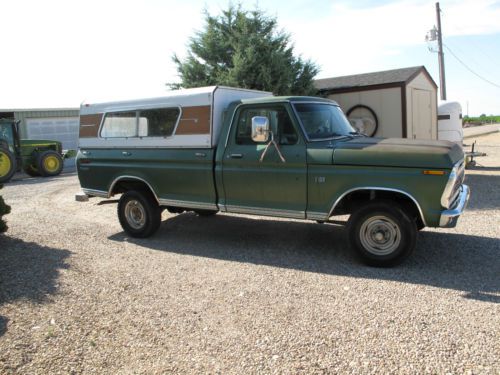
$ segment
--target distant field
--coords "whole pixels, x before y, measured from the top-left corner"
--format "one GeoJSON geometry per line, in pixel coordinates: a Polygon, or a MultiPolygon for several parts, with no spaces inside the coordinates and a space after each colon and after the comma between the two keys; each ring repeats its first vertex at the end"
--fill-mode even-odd
{"type": "Polygon", "coordinates": [[[464,116],[463,120],[464,124],[468,123],[472,125],[476,125],[488,123],[500,123],[500,116],[489,116],[481,115],[483,116],[476,117],[472,117],[464,116]]]}

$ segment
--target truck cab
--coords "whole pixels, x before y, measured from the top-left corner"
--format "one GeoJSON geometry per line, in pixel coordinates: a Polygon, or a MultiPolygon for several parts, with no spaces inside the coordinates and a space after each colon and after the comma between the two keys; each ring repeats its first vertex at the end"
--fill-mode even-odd
{"type": "Polygon", "coordinates": [[[464,174],[463,152],[459,146],[449,142],[370,138],[356,132],[335,101],[312,97],[275,97],[255,91],[215,87],[176,92],[164,99],[99,104],[82,107],[80,149],[77,161],[78,173],[84,194],[109,198],[116,194],[122,194],[118,206],[119,220],[126,232],[135,237],[149,237],[159,228],[163,208],[175,213],[194,211],[201,215],[209,215],[221,212],[281,217],[326,222],[338,215],[350,215],[347,225],[351,245],[366,263],[379,266],[394,265],[406,258],[414,249],[418,230],[424,227],[453,227],[468,202],[469,188],[463,184],[464,174]],[[169,116],[160,116],[160,110],[170,112],[169,116]]]}

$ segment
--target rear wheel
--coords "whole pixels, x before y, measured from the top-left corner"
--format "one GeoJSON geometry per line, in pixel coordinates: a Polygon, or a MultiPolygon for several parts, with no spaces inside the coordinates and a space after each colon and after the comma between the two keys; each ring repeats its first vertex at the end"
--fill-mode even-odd
{"type": "Polygon", "coordinates": [[[8,182],[15,173],[17,167],[16,160],[12,152],[8,149],[2,148],[0,151],[0,183],[8,182]]]}
{"type": "Polygon", "coordinates": [[[41,176],[55,176],[59,175],[62,171],[64,165],[63,160],[59,153],[51,150],[42,152],[38,155],[37,160],[37,169],[41,176]]]}
{"type": "Polygon", "coordinates": [[[349,219],[348,224],[349,237],[351,245],[363,262],[371,266],[384,267],[389,267],[400,263],[411,254],[416,244],[417,227],[415,221],[404,212],[396,203],[387,201],[373,201],[363,206],[353,213],[349,219]]]}
{"type": "Polygon", "coordinates": [[[121,226],[127,233],[133,237],[142,238],[148,237],[155,233],[161,224],[161,214],[162,210],[151,193],[144,191],[136,191],[132,190],[123,194],[120,199],[118,205],[118,215],[121,226]]]}

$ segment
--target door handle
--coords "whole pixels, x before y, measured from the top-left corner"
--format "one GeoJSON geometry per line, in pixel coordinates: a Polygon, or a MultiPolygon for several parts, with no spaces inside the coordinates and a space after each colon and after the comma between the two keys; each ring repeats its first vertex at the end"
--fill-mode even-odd
{"type": "Polygon", "coordinates": [[[195,155],[197,157],[201,157],[199,158],[203,157],[206,157],[206,153],[198,152],[196,152],[195,155]]]}
{"type": "Polygon", "coordinates": [[[124,156],[131,156],[132,154],[131,153],[127,151],[123,151],[122,154],[124,156]]]}
{"type": "Polygon", "coordinates": [[[230,157],[233,158],[238,159],[243,158],[243,154],[239,153],[234,153],[236,154],[230,154],[230,157]]]}

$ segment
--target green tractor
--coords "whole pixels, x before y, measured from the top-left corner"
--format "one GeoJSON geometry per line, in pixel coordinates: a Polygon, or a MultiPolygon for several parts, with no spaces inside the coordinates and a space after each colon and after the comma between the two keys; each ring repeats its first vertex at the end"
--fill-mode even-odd
{"type": "Polygon", "coordinates": [[[63,152],[61,143],[57,141],[47,140],[29,140],[19,139],[18,122],[10,119],[0,119],[0,183],[5,183],[11,179],[15,172],[22,170],[30,176],[56,176],[60,174],[64,166],[63,159],[75,156],[76,152],[72,150],[68,152],[63,152]]]}

